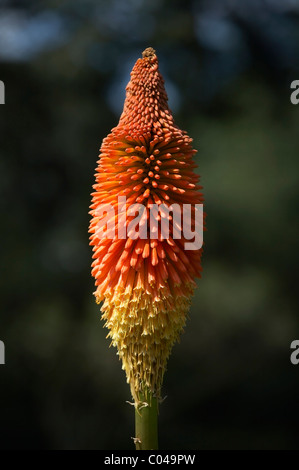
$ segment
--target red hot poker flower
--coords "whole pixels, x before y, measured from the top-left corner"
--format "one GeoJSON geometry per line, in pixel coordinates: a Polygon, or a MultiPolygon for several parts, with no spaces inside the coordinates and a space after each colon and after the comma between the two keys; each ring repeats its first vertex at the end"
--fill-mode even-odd
{"type": "MultiPolygon", "coordinates": [[[[149,210],[156,204],[169,207],[176,203],[180,208],[184,204],[201,204],[203,199],[197,184],[199,178],[194,172],[192,139],[175,125],[173,117],[167,103],[168,98],[164,86],[164,80],[159,72],[157,56],[151,47],[143,51],[143,57],[137,61],[131,73],[131,79],[126,89],[126,99],[119,123],[103,141],[92,198],[90,231],[93,250],[92,274],[95,278],[96,289],[95,294],[98,303],[103,300],[102,311],[113,345],[117,347],[136,404],[146,388],[159,397],[167,360],[172,348],[184,326],[192,294],[196,285],[194,279],[201,276],[201,249],[186,251],[184,233],[179,239],[173,235],[182,228],[175,224],[174,218],[166,214],[155,215],[161,225],[163,218],[168,220],[172,231],[172,236],[163,239],[160,227],[154,238],[150,224],[149,210]],[[115,210],[112,216],[116,229],[127,228],[132,217],[124,218],[130,206],[135,203],[142,204],[144,212],[138,226],[146,224],[147,238],[134,238],[131,231],[122,238],[116,235],[108,238],[101,237],[98,227],[105,214],[97,209],[110,205],[115,210]],[[119,196],[125,197],[125,211],[120,211],[119,196]]],[[[191,213],[191,224],[194,229],[194,209],[191,213]]]]}

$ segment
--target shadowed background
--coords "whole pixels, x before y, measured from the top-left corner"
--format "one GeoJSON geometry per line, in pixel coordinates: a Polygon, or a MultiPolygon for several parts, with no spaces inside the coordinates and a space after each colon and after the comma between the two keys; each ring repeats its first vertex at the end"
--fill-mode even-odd
{"type": "Polygon", "coordinates": [[[290,104],[290,83],[299,78],[299,0],[238,0],[174,1],[167,0],[1,1],[0,6],[0,78],[5,84],[6,104],[0,106],[1,276],[0,338],[6,345],[6,366],[0,366],[0,449],[133,449],[134,411],[126,402],[131,395],[114,348],[110,348],[92,293],[95,288],[90,273],[91,251],[88,245],[88,210],[100,140],[118,123],[131,68],[146,46],[155,47],[176,123],[193,137],[206,201],[207,225],[203,263],[204,271],[193,301],[186,330],[170,358],[162,392],[167,396],[160,410],[160,445],[162,449],[298,449],[299,393],[299,367],[290,363],[290,343],[299,337],[298,302],[299,106],[290,104]]]}

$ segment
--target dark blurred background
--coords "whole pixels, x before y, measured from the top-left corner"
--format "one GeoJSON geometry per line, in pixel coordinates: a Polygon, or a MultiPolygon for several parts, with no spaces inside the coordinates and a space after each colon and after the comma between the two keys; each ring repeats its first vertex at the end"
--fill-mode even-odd
{"type": "Polygon", "coordinates": [[[5,84],[6,105],[0,106],[1,139],[0,180],[2,280],[1,285],[0,338],[6,345],[6,366],[0,366],[0,445],[1,449],[133,449],[134,411],[126,402],[131,397],[115,349],[110,348],[93,296],[94,286],[90,273],[91,251],[88,245],[88,208],[100,142],[117,123],[122,107],[130,70],[146,46],[155,47],[177,124],[193,137],[205,195],[208,230],[205,234],[204,271],[194,298],[187,327],[168,364],[163,392],[167,397],[160,410],[160,445],[162,449],[299,449],[299,367],[290,363],[290,342],[299,338],[298,293],[299,107],[290,103],[290,83],[299,78],[299,0],[125,0],[0,1],[0,78],[5,84]]]}

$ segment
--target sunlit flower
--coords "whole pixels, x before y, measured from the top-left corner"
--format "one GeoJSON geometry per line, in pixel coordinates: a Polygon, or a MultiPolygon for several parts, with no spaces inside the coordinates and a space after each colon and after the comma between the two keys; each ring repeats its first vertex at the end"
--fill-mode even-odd
{"type": "MultiPolygon", "coordinates": [[[[184,326],[192,294],[196,285],[194,279],[201,276],[201,249],[185,251],[185,237],[177,238],[172,235],[181,227],[175,226],[173,217],[157,213],[156,217],[160,224],[163,217],[168,218],[172,233],[167,239],[163,239],[160,227],[154,239],[151,232],[149,212],[153,205],[190,204],[201,204],[203,199],[197,184],[199,178],[194,172],[192,139],[175,125],[172,114],[169,108],[163,79],[158,70],[158,61],[154,50],[149,47],[137,61],[131,73],[131,79],[126,89],[126,99],[119,123],[103,141],[96,175],[91,210],[92,218],[90,228],[93,252],[92,274],[95,278],[96,289],[95,294],[97,302],[103,301],[101,309],[113,345],[117,347],[134,399],[138,402],[140,393],[147,388],[159,397],[164,373],[170,352],[184,326]],[[117,230],[127,228],[132,217],[124,218],[129,206],[136,203],[142,204],[146,209],[138,224],[146,226],[148,235],[146,239],[134,238],[130,231],[121,239],[117,230]],[[103,213],[99,213],[98,208],[114,207],[115,236],[103,239],[98,229],[103,213]],[[119,196],[126,198],[125,211],[119,211],[119,196]]],[[[191,211],[191,223],[194,228],[194,211],[191,211]]]]}

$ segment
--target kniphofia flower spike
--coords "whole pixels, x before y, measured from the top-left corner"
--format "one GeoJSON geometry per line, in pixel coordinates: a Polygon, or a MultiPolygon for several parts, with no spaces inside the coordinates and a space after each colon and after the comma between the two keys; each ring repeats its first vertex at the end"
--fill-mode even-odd
{"type": "MultiPolygon", "coordinates": [[[[172,236],[164,240],[159,229],[158,238],[153,238],[150,233],[149,210],[153,205],[190,204],[201,204],[203,199],[198,182],[199,177],[194,173],[192,139],[175,125],[173,117],[167,103],[168,99],[164,86],[164,80],[159,72],[157,56],[151,47],[143,51],[143,57],[138,59],[131,73],[131,80],[127,86],[124,108],[118,124],[103,141],[96,174],[96,182],[92,196],[90,232],[93,252],[92,274],[95,278],[96,289],[95,294],[98,303],[103,302],[101,309],[112,343],[116,347],[128,380],[134,400],[137,406],[146,389],[159,398],[161,394],[161,387],[168,357],[184,326],[191,298],[196,285],[194,279],[201,276],[201,249],[188,251],[184,248],[186,240],[183,235],[179,240],[172,236]],[[110,204],[115,210],[114,220],[116,229],[129,223],[133,216],[127,217],[127,221],[118,213],[119,196],[126,197],[125,211],[134,203],[142,204],[146,209],[139,225],[146,224],[148,235],[146,239],[130,237],[129,232],[124,239],[116,235],[112,238],[101,237],[97,228],[102,216],[97,210],[103,204],[110,204]]],[[[172,217],[168,217],[171,229],[175,230],[172,217]]],[[[194,220],[194,210],[190,214],[194,220]]]]}

